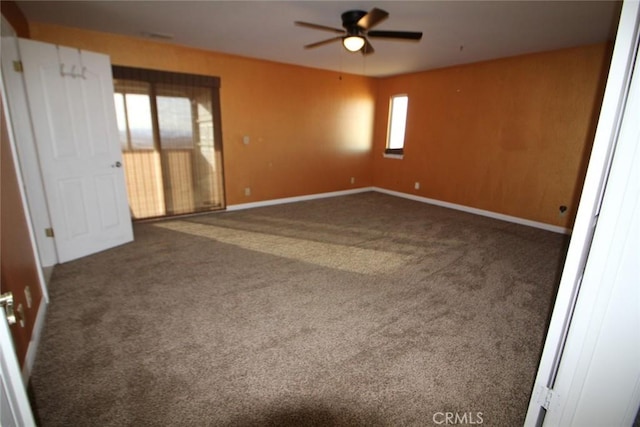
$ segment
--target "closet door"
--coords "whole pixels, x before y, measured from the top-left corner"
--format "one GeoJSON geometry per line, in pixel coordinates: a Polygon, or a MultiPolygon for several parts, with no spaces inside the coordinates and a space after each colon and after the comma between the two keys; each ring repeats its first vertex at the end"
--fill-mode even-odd
{"type": "Polygon", "coordinates": [[[113,82],[109,56],[23,39],[19,39],[19,46],[26,86],[29,107],[32,118],[38,154],[59,262],[65,262],[113,247],[133,240],[133,236],[117,129],[113,96],[113,82]]]}

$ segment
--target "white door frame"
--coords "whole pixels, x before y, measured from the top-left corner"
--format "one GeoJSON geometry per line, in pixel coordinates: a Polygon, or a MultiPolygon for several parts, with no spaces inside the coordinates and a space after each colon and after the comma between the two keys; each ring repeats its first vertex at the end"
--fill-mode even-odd
{"type": "Polygon", "coordinates": [[[0,307],[0,425],[7,427],[28,427],[35,426],[35,421],[31,409],[15,352],[11,334],[6,319],[4,309],[0,307]]]}
{"type": "Polygon", "coordinates": [[[20,60],[16,36],[9,23],[2,16],[2,64],[3,86],[6,97],[5,107],[10,113],[11,121],[8,125],[19,144],[13,144],[13,148],[17,153],[19,163],[15,164],[26,189],[26,199],[30,210],[29,221],[34,231],[34,236],[39,259],[42,267],[53,267],[58,261],[56,250],[53,238],[46,236],[45,230],[52,227],[45,195],[42,176],[40,170],[31,120],[28,108],[23,73],[13,70],[13,62],[20,60]]]}
{"type": "MultiPolygon", "coordinates": [[[[638,1],[625,1],[621,15],[606,88],[589,164],[571,241],[567,255],[551,320],[524,426],[537,426],[543,418],[546,406],[549,415],[564,411],[568,401],[575,401],[576,396],[561,395],[554,388],[561,360],[564,355],[568,334],[575,336],[576,332],[597,326],[589,323],[589,318],[573,317],[576,304],[585,304],[585,299],[589,297],[588,290],[580,288],[588,277],[583,275],[596,256],[606,256],[596,252],[597,247],[590,253],[606,186],[614,153],[618,144],[624,141],[618,139],[625,113],[634,118],[640,116],[638,111],[625,111],[634,65],[637,55],[640,18],[640,9],[638,1]]],[[[598,285],[604,288],[611,286],[611,281],[604,281],[598,285]]],[[[610,192],[620,190],[612,186],[606,189],[610,192]]],[[[580,393],[578,389],[572,389],[569,393],[580,393]]],[[[554,416],[549,416],[548,420],[553,424],[554,416]]],[[[604,239],[613,239],[611,235],[604,239]]],[[[591,333],[598,332],[592,328],[591,333]]]]}

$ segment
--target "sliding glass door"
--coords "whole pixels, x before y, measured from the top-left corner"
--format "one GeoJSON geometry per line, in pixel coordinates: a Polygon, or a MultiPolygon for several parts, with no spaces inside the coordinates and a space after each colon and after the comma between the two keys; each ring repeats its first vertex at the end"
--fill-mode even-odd
{"type": "Polygon", "coordinates": [[[217,78],[120,67],[114,67],[115,99],[120,137],[132,216],[138,219],[187,214],[224,208],[222,157],[218,90],[219,82],[217,78]]]}

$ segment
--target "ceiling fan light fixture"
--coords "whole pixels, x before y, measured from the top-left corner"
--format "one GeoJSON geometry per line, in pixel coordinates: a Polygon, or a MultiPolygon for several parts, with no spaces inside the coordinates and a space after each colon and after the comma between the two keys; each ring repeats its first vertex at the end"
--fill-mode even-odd
{"type": "Polygon", "coordinates": [[[363,47],[365,43],[365,39],[361,36],[355,35],[351,35],[343,38],[343,46],[351,52],[355,52],[359,51],[363,47]]]}
{"type": "Polygon", "coordinates": [[[336,28],[302,21],[294,21],[294,25],[340,34],[331,38],[305,45],[304,48],[309,49],[340,41],[349,52],[360,52],[364,55],[369,55],[374,53],[374,49],[369,41],[370,38],[381,38],[401,40],[420,40],[422,36],[422,32],[398,31],[371,31],[371,28],[377,25],[388,17],[388,12],[374,7],[369,13],[361,10],[351,10],[347,11],[341,15],[343,29],[336,28]]]}

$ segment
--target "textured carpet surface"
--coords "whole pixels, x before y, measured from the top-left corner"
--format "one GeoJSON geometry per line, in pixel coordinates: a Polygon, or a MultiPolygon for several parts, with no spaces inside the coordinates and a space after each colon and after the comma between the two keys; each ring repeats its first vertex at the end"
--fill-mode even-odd
{"type": "Polygon", "coordinates": [[[440,425],[446,412],[457,414],[459,425],[517,426],[523,422],[567,242],[565,236],[375,193],[364,194],[135,225],[136,242],[56,267],[50,286],[51,302],[32,379],[35,406],[42,426],[245,426],[440,425]]]}

